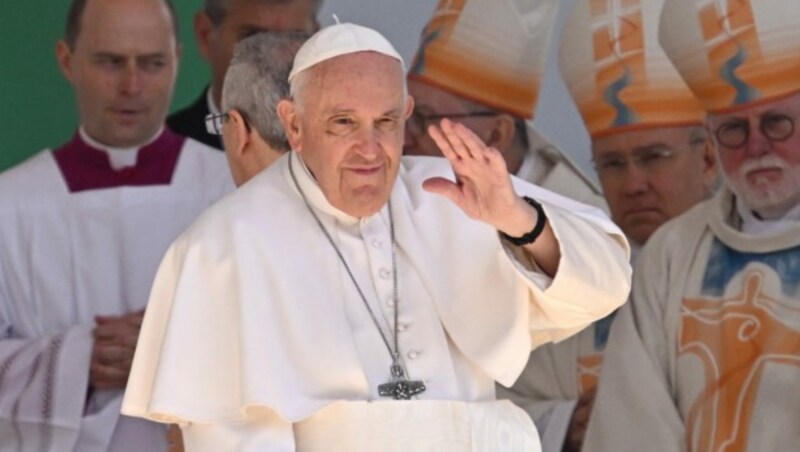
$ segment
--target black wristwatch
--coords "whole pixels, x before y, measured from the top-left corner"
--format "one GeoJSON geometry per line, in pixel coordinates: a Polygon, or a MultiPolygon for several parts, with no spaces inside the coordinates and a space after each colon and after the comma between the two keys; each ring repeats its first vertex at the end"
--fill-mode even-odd
{"type": "Polygon", "coordinates": [[[526,245],[534,242],[543,231],[547,221],[547,218],[541,204],[535,200],[527,196],[523,196],[523,200],[533,207],[537,212],[537,221],[533,229],[529,232],[519,237],[512,237],[501,231],[500,232],[501,237],[512,244],[518,246],[526,245]]]}

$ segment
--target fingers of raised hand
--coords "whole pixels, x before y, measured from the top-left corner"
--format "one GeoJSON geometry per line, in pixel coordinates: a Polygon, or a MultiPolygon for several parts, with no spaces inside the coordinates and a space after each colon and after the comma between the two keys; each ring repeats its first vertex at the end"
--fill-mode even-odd
{"type": "Polygon", "coordinates": [[[483,152],[486,147],[484,143],[469,129],[463,125],[445,118],[440,121],[439,126],[431,126],[431,129],[435,129],[436,137],[433,130],[430,132],[432,137],[441,148],[447,147],[452,151],[453,155],[457,156],[459,160],[480,159],[483,157],[483,152]]]}

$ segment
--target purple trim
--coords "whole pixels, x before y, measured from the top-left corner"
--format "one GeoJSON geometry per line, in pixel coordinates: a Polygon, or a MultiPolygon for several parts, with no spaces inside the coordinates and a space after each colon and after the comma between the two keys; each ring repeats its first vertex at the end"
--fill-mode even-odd
{"type": "Polygon", "coordinates": [[[169,185],[178,161],[185,137],[176,134],[165,127],[163,132],[155,141],[139,150],[136,166],[117,170],[112,169],[106,153],[90,146],[82,140],[77,132],[71,141],[53,152],[53,156],[70,191],[75,192],[98,189],[130,186],[169,185]]]}

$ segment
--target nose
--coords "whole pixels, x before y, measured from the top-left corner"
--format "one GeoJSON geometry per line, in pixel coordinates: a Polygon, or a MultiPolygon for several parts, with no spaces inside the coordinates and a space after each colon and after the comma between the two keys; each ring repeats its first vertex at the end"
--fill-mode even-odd
{"type": "Polygon", "coordinates": [[[764,155],[770,152],[772,147],[772,143],[762,132],[759,126],[759,118],[752,118],[750,121],[750,131],[745,146],[745,151],[748,156],[757,157],[764,155]]]}
{"type": "Polygon", "coordinates": [[[139,71],[134,65],[126,67],[121,76],[120,88],[123,93],[127,95],[134,95],[139,93],[142,87],[142,77],[139,71]]]}
{"type": "Polygon", "coordinates": [[[620,182],[623,188],[624,193],[629,196],[635,196],[643,193],[647,191],[649,184],[649,177],[646,171],[637,163],[630,160],[625,172],[619,177],[622,179],[620,182]]]}
{"type": "Polygon", "coordinates": [[[364,128],[360,133],[358,151],[361,156],[368,160],[374,160],[381,152],[381,145],[380,132],[374,128],[364,128]]]}

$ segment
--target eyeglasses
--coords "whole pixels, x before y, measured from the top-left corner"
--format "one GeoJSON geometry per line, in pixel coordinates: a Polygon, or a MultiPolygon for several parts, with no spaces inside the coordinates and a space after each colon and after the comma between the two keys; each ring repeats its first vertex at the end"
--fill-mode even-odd
{"type": "Polygon", "coordinates": [[[205,117],[205,121],[206,129],[209,134],[216,135],[222,135],[222,128],[225,122],[227,122],[229,115],[228,113],[224,113],[218,114],[210,113],[205,117]]]}
{"type": "MultiPolygon", "coordinates": [[[[613,154],[595,159],[594,164],[599,176],[617,176],[624,173],[627,169],[630,161],[636,167],[645,172],[654,173],[665,167],[674,157],[681,148],[676,149],[665,145],[658,145],[654,146],[650,146],[635,150],[630,156],[618,154],[613,154]]],[[[692,140],[687,147],[693,147],[702,143],[706,140],[692,140]]]]}
{"type": "Polygon", "coordinates": [[[453,119],[476,117],[486,117],[499,115],[497,112],[489,111],[483,111],[463,113],[457,113],[433,114],[427,115],[415,109],[412,113],[408,120],[409,125],[418,133],[424,133],[427,129],[429,125],[444,118],[453,119]]]}
{"type": "MultiPolygon", "coordinates": [[[[780,142],[788,139],[794,134],[795,126],[794,121],[790,116],[783,114],[767,114],[760,118],[759,129],[764,136],[771,142],[780,142]]],[[[735,120],[720,125],[716,130],[715,135],[719,144],[731,149],[737,149],[744,145],[748,140],[751,131],[749,123],[745,120],[735,120]]]]}

